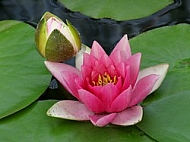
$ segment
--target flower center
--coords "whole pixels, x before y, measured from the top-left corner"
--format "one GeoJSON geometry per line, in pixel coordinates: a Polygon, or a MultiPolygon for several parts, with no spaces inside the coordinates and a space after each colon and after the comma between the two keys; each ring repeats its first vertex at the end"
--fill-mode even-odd
{"type": "Polygon", "coordinates": [[[105,72],[103,75],[99,74],[98,77],[98,78],[96,82],[94,81],[92,81],[93,85],[96,86],[103,86],[109,83],[111,83],[116,84],[117,80],[116,74],[114,77],[110,77],[110,75],[109,74],[105,72]]]}

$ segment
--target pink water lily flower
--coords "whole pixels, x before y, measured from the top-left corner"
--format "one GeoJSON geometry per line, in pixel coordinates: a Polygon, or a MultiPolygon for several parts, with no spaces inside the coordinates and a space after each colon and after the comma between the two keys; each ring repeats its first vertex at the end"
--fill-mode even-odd
{"type": "Polygon", "coordinates": [[[144,69],[139,71],[141,57],[141,53],[131,54],[131,51],[127,36],[126,34],[118,43],[110,55],[110,56],[107,55],[100,45],[96,42],[93,43],[92,48],[90,54],[86,53],[83,54],[83,62],[80,69],[78,69],[69,65],[61,63],[57,63],[46,61],[45,63],[47,67],[50,71],[71,94],[78,99],[78,101],[72,100],[65,100],[58,102],[49,109],[47,113],[50,116],[61,118],[81,121],[85,120],[89,120],[95,125],[101,127],[111,123],[111,124],[127,126],[128,125],[133,125],[142,120],[143,110],[140,104],[147,96],[158,88],[162,82],[165,76],[168,69],[168,64],[162,64],[144,69]]]}

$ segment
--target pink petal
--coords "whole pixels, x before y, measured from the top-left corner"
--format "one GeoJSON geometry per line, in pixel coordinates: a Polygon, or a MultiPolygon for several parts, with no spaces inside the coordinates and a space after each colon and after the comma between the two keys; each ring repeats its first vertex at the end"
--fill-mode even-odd
{"type": "Polygon", "coordinates": [[[78,89],[76,83],[77,83],[76,80],[82,79],[79,77],[71,71],[63,71],[62,74],[63,81],[61,83],[65,88],[65,89],[71,93],[72,95],[78,99],[79,99],[78,93],[78,89]]]}
{"type": "MultiPolygon", "coordinates": [[[[123,52],[118,50],[114,52],[114,54],[111,53],[109,57],[110,57],[110,58],[114,64],[116,66],[126,60],[128,59],[125,59],[124,61],[125,55],[126,54],[122,54],[123,52]],[[122,52],[122,53],[121,54],[121,52],[122,52]]],[[[113,51],[112,50],[112,52],[113,52],[113,51]]]]}
{"type": "Polygon", "coordinates": [[[96,59],[100,59],[102,56],[106,54],[104,50],[98,42],[94,41],[92,47],[90,55],[95,57],[96,59]]]}
{"type": "Polygon", "coordinates": [[[89,82],[92,86],[93,83],[91,82],[96,82],[98,81],[98,77],[99,75],[103,75],[106,71],[106,69],[104,65],[100,63],[98,66],[98,64],[94,65],[93,69],[90,67],[86,65],[82,65],[81,72],[83,78],[85,81],[88,77],[89,82]]]}
{"type": "Polygon", "coordinates": [[[145,99],[150,93],[150,92],[158,79],[159,79],[159,76],[154,74],[150,74],[152,75],[149,75],[139,80],[135,86],[133,92],[132,90],[131,98],[131,102],[129,106],[129,107],[132,106],[136,105],[145,99]]]}
{"type": "Polygon", "coordinates": [[[117,113],[117,114],[111,123],[116,125],[120,125],[125,126],[133,125],[141,121],[142,120],[143,110],[141,106],[133,106],[135,107],[128,108],[125,110],[119,113],[117,113]]]}
{"type": "Polygon", "coordinates": [[[99,93],[102,87],[103,86],[93,86],[88,84],[88,91],[95,95],[96,97],[101,98],[101,95],[103,95],[99,93]]]}
{"type": "Polygon", "coordinates": [[[100,113],[104,112],[104,105],[99,98],[94,95],[91,93],[85,90],[81,89],[79,90],[78,91],[80,100],[92,111],[95,113],[100,113]]]}
{"type": "Polygon", "coordinates": [[[141,53],[136,53],[138,54],[135,54],[126,60],[125,65],[129,66],[130,68],[130,78],[131,82],[130,80],[132,86],[134,86],[135,83],[139,73],[139,70],[141,58],[141,53]]]}
{"type": "Polygon", "coordinates": [[[85,120],[89,120],[89,115],[93,115],[93,111],[92,113],[88,108],[87,109],[85,105],[78,101],[64,100],[65,101],[60,101],[55,104],[47,111],[47,115],[50,116],[60,118],[74,120],[78,120],[80,121],[85,120]]]}
{"type": "Polygon", "coordinates": [[[76,85],[74,85],[75,83],[75,78],[81,77],[80,71],[73,67],[69,65],[62,63],[58,63],[47,61],[45,61],[45,64],[48,69],[52,74],[65,88],[69,92],[73,95],[78,98],[78,91],[76,85]]]}
{"type": "Polygon", "coordinates": [[[125,69],[126,71],[126,67],[124,63],[125,62],[120,62],[120,63],[115,66],[117,67],[115,67],[118,73],[118,75],[119,75],[123,78],[125,78],[126,73],[125,75],[126,72],[125,69]]]}
{"type": "MultiPolygon", "coordinates": [[[[100,74],[104,74],[106,71],[107,70],[106,67],[101,61],[97,60],[96,60],[92,62],[94,63],[90,64],[91,61],[89,57],[88,63],[86,63],[85,62],[87,62],[88,61],[85,61],[84,63],[81,67],[81,70],[83,77],[84,78],[88,76],[93,72],[97,72],[98,76],[100,74]]],[[[88,58],[88,54],[87,56],[84,56],[88,58]]],[[[93,60],[93,57],[92,58],[93,60]]]]}
{"type": "Polygon", "coordinates": [[[88,117],[90,117],[90,121],[96,126],[102,127],[110,123],[111,121],[112,123],[112,121],[116,115],[116,113],[110,113],[112,114],[104,115],[93,115],[88,117]]]}
{"type": "Polygon", "coordinates": [[[78,70],[81,70],[81,65],[83,65],[84,52],[85,53],[91,54],[90,53],[91,49],[87,46],[83,44],[82,43],[81,50],[76,54],[75,65],[78,70]]]}
{"type": "Polygon", "coordinates": [[[106,70],[108,71],[106,71],[111,77],[118,76],[118,73],[114,65],[112,65],[112,64],[108,66],[106,70]]]}
{"type": "Polygon", "coordinates": [[[81,68],[81,73],[83,78],[85,78],[91,75],[92,71],[92,68],[91,67],[82,65],[81,68]]]}
{"type": "Polygon", "coordinates": [[[95,71],[99,72],[100,74],[104,74],[107,70],[105,65],[99,60],[100,61],[96,61],[94,66],[93,69],[95,71]]]}
{"type": "Polygon", "coordinates": [[[128,66],[126,66],[125,73],[125,77],[123,79],[123,86],[121,87],[121,91],[122,91],[128,88],[131,84],[131,76],[130,67],[128,66]]]}
{"type": "Polygon", "coordinates": [[[94,70],[91,72],[91,76],[90,74],[89,78],[91,82],[94,81],[96,82],[98,78],[98,77],[101,73],[101,72],[94,70]]]}
{"type": "Polygon", "coordinates": [[[75,80],[75,83],[77,90],[82,89],[84,89],[86,87],[83,79],[79,78],[75,78],[74,82],[75,80]]]}
{"type": "Polygon", "coordinates": [[[88,90],[98,98],[99,98],[104,105],[104,108],[106,112],[113,112],[113,111],[111,107],[112,103],[117,96],[119,95],[120,91],[117,86],[119,85],[115,85],[110,83],[111,84],[108,84],[104,86],[94,86],[88,85],[88,90]]]}
{"type": "Polygon", "coordinates": [[[130,57],[131,55],[131,51],[127,35],[124,35],[122,38],[117,44],[110,55],[110,57],[115,64],[115,65],[119,64],[119,63],[124,61],[130,57]]]}
{"type": "Polygon", "coordinates": [[[112,101],[111,108],[112,112],[118,112],[122,111],[127,108],[127,107],[129,104],[131,99],[130,96],[132,90],[131,85],[129,88],[124,91],[119,95],[118,96],[113,102],[112,101]]]}
{"type": "Polygon", "coordinates": [[[95,63],[97,60],[96,58],[86,53],[84,53],[83,60],[83,65],[85,65],[86,67],[86,65],[90,67],[93,67],[95,63]]]}
{"type": "Polygon", "coordinates": [[[117,86],[111,83],[110,83],[106,85],[105,85],[100,88],[100,90],[97,90],[96,95],[100,95],[98,96],[100,100],[101,100],[104,105],[106,113],[107,112],[113,112],[112,108],[111,110],[111,105],[114,99],[118,96],[120,91],[117,87],[117,86]]]}
{"type": "Polygon", "coordinates": [[[149,94],[156,90],[161,84],[163,81],[166,75],[167,71],[169,67],[169,65],[167,64],[162,64],[158,65],[147,68],[144,69],[139,72],[138,80],[139,80],[144,77],[148,75],[153,74],[159,75],[159,78],[152,89],[149,94]]]}
{"type": "Polygon", "coordinates": [[[103,63],[101,64],[104,64],[107,69],[110,65],[113,65],[113,62],[112,61],[107,54],[105,54],[101,56],[99,60],[103,63]]]}
{"type": "Polygon", "coordinates": [[[124,91],[120,89],[123,87],[123,80],[120,75],[117,79],[117,83],[115,84],[118,89],[119,87],[119,92],[120,92],[124,91]]]}
{"type": "Polygon", "coordinates": [[[47,23],[47,32],[48,36],[54,31],[52,30],[58,29],[60,32],[62,25],[63,27],[63,23],[55,18],[52,17],[48,19],[46,25],[47,23]]]}

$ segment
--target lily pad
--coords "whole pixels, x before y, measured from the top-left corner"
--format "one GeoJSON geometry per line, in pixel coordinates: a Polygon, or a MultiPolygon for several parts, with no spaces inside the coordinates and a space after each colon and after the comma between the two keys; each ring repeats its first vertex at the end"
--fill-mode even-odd
{"type": "Polygon", "coordinates": [[[190,36],[189,38],[190,26],[187,24],[178,24],[180,25],[170,26],[164,27],[152,30],[148,32],[142,34],[130,40],[131,47],[133,52],[135,53],[137,52],[141,52],[142,54],[141,68],[143,68],[151,66],[162,63],[169,63],[169,70],[165,79],[163,83],[159,89],[147,98],[145,102],[149,103],[166,97],[178,92],[189,90],[190,74],[189,62],[190,60],[190,36]]]}
{"type": "Polygon", "coordinates": [[[37,52],[35,48],[34,41],[34,35],[35,29],[28,25],[24,23],[17,21],[13,21],[1,21],[0,24],[0,79],[1,77],[0,86],[1,89],[0,94],[0,107],[1,109],[0,114],[0,118],[7,116],[19,110],[24,108],[30,104],[38,98],[45,90],[48,86],[51,76],[45,67],[43,61],[44,60],[37,52]]]}
{"type": "Polygon", "coordinates": [[[49,107],[53,105],[55,101],[48,100],[50,101],[45,101],[37,102],[33,104],[25,109],[15,114],[0,120],[0,132],[1,134],[0,141],[12,141],[19,142],[22,137],[22,141],[34,142],[35,141],[42,141],[55,142],[59,141],[68,142],[84,142],[88,141],[93,142],[107,142],[105,141],[113,142],[117,142],[115,141],[122,142],[130,141],[141,142],[153,142],[154,140],[148,137],[141,131],[135,126],[129,127],[116,127],[112,126],[100,128],[93,125],[89,122],[82,122],[72,121],[60,119],[49,117],[45,114],[49,107]]]}
{"type": "Polygon", "coordinates": [[[130,40],[131,47],[134,53],[138,52],[142,52],[142,68],[143,68],[161,63],[169,63],[170,67],[167,75],[161,87],[146,99],[143,103],[144,107],[145,105],[144,112],[143,121],[136,125],[147,134],[152,137],[158,141],[166,142],[171,141],[189,141],[190,139],[189,135],[190,129],[189,125],[190,111],[190,104],[188,103],[190,100],[190,61],[190,36],[189,38],[190,26],[187,24],[180,24],[174,26],[158,28],[142,34],[130,40]]]}
{"type": "Polygon", "coordinates": [[[143,122],[138,125],[139,129],[140,128],[149,135],[157,140],[161,142],[186,142],[190,141],[190,134],[189,136],[190,128],[189,120],[190,116],[190,90],[178,93],[152,104],[145,108],[144,118],[143,122]]]}
{"type": "Polygon", "coordinates": [[[94,18],[111,18],[117,20],[125,20],[141,18],[150,15],[173,3],[173,0],[164,0],[160,1],[156,0],[126,0],[128,1],[124,0],[115,1],[115,0],[104,1],[98,0],[100,1],[94,0],[87,1],[85,0],[76,0],[71,2],[70,0],[60,0],[67,8],[73,11],[77,11],[81,12],[81,13],[94,18]]]}

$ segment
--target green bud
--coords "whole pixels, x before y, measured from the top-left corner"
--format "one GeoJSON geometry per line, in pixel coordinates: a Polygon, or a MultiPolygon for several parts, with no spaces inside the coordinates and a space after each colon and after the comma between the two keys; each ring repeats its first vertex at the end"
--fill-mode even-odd
{"type": "Polygon", "coordinates": [[[46,12],[41,19],[37,26],[36,30],[35,39],[36,47],[39,53],[45,58],[50,61],[57,62],[62,62],[75,56],[77,52],[81,49],[81,41],[80,36],[78,32],[72,24],[68,21],[66,21],[67,23],[66,25],[61,19],[54,15],[48,12],[46,12]]]}

